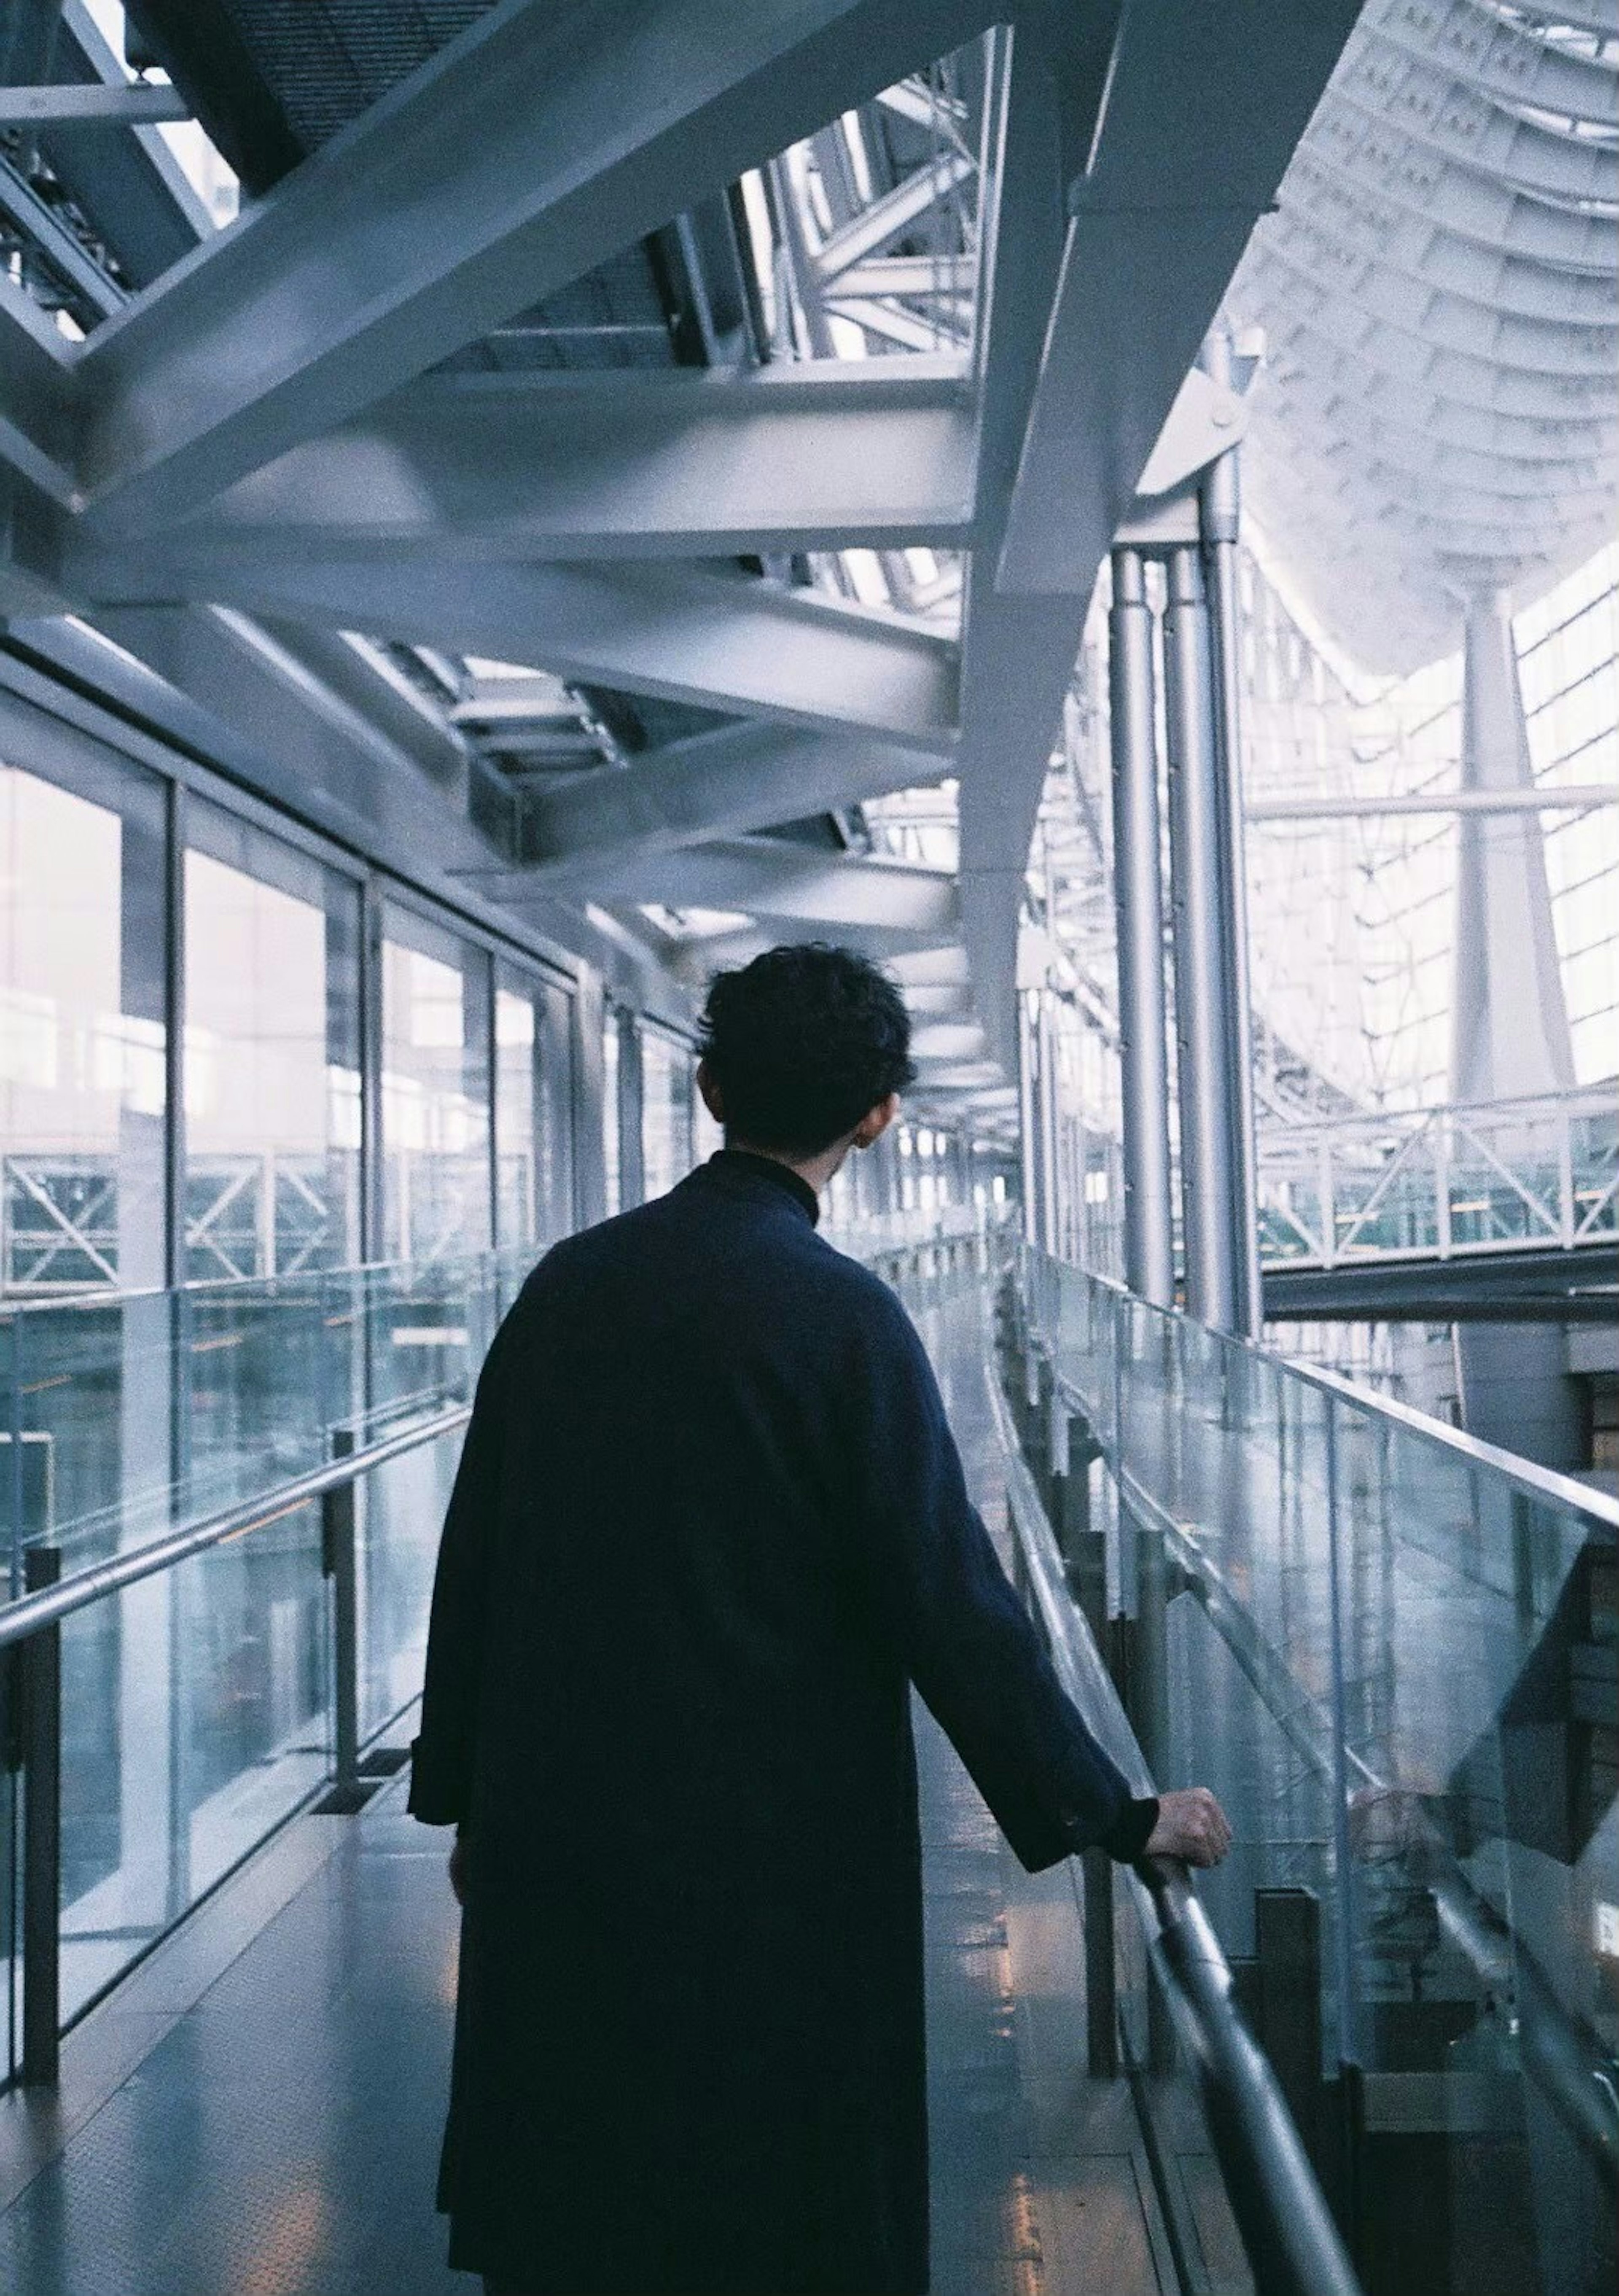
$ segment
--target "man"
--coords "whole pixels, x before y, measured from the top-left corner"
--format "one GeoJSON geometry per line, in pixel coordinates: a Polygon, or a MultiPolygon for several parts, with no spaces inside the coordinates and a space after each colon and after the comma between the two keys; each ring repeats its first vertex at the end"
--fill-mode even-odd
{"type": "Polygon", "coordinates": [[[443,1537],[410,1801],[418,1817],[462,1828],[451,1869],[464,1906],[454,2074],[438,2200],[452,2219],[451,2261],[499,2291],[576,2296],[915,2296],[928,2287],[921,1902],[910,1685],[938,1717],[1023,1864],[1034,1870],[1089,1845],[1215,1862],[1230,1837],[1213,1798],[1198,1791],[1137,1802],[1061,1692],[970,1504],[928,1360],[894,1292],[816,1235],[817,1198],[847,1155],[880,1137],[912,1077],[907,1013],[892,983],[846,950],[777,948],[712,984],[698,1082],[728,1144],[664,1198],[557,1245],[533,1274],[489,1351],[443,1537]]]}

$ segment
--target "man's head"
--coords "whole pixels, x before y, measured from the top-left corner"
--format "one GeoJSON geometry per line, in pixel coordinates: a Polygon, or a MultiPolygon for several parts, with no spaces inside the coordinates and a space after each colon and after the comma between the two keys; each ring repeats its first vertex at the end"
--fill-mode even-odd
{"type": "Polygon", "coordinates": [[[897,1111],[897,1095],[912,1081],[909,1017],[896,986],[866,959],[845,948],[808,943],[778,947],[713,980],[702,1020],[700,1083],[712,1113],[724,1125],[728,1141],[801,1164],[833,1156],[833,1168],[849,1145],[869,1145],[897,1111]]]}

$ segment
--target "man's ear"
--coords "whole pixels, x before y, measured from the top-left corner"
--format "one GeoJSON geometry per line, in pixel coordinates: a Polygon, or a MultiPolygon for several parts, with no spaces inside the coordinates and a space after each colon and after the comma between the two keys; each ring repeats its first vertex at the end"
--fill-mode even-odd
{"type": "Polygon", "coordinates": [[[898,1094],[890,1094],[881,1102],[874,1105],[860,1121],[853,1134],[853,1145],[859,1149],[871,1148],[899,1114],[900,1101],[898,1094]]]}
{"type": "Polygon", "coordinates": [[[699,1062],[696,1075],[697,1084],[705,1105],[713,1119],[723,1127],[725,1120],[722,1095],[707,1061],[699,1062]]]}

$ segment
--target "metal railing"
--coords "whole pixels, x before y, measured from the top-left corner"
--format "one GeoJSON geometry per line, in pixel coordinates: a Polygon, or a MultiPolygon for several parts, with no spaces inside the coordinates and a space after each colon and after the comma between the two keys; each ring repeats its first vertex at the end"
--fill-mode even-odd
{"type": "MultiPolygon", "coordinates": [[[[1026,1439],[1060,1499],[1064,1553],[1106,1546],[1110,1604],[1127,1615],[1132,1706],[1157,1767],[1214,1768],[1239,1835],[1230,1870],[1212,1877],[1206,1900],[1229,1952],[1263,1956],[1262,1899],[1309,1898],[1312,1927],[1312,2112],[1332,2120],[1348,2156],[1422,2139],[1445,2157],[1517,2128],[1514,2173],[1555,2193],[1594,2253],[1612,2253],[1619,2149],[1615,2018],[1596,1903],[1615,1820],[1603,1737],[1619,1718],[1613,1614],[1619,1504],[1323,1372],[1216,1332],[1025,1247],[1018,1259],[1027,1386],[1026,1439]],[[1088,1462],[1104,1468],[1102,1530],[1092,1529],[1088,1462]]],[[[1448,2255],[1426,2275],[1435,2292],[1468,2284],[1466,2267],[1448,2255]]],[[[1561,2288],[1558,2265],[1542,2254],[1524,2284],[1561,2288]]],[[[1361,2224],[1352,2174],[1339,2203],[1361,2224]]]]}
{"type": "Polygon", "coordinates": [[[1451,1259],[1520,1250],[1578,1250],[1619,1239],[1619,1088],[1609,1086],[1569,1094],[1263,1128],[1257,1146],[1261,1254],[1267,1267],[1332,1268],[1372,1259],[1451,1259]]]}
{"type": "MultiPolygon", "coordinates": [[[[1143,1858],[1130,1872],[1129,1889],[1142,1935],[1199,2094],[1256,2287],[1266,2296],[1361,2296],[1361,2284],[1275,2073],[1235,2005],[1233,1978],[1185,1866],[1173,1859],[1143,1858]]],[[[1156,1791],[1148,1766],[1092,1633],[1069,1589],[1058,1545],[1008,1410],[995,1364],[984,1365],[1006,1467],[1009,1512],[1016,1540],[1019,1583],[1062,1686],[1139,1796],[1156,1791]]],[[[1084,1857],[1090,2070],[1110,2073],[1116,2063],[1117,2003],[1114,1966],[1111,1860],[1097,1850],[1084,1857]]],[[[875,1261],[898,1281],[945,1282],[962,1270],[981,1277],[993,1268],[986,1239],[973,1233],[884,1244],[875,1261]]],[[[1199,2284],[1177,2210],[1166,2200],[1164,2217],[1185,2286],[1199,2284]]],[[[1143,2132],[1153,2149],[1149,2114],[1142,2111],[1143,2132]]]]}
{"type": "MultiPolygon", "coordinates": [[[[23,2086],[48,2086],[58,2079],[63,2020],[61,1991],[62,1709],[61,1629],[70,1616],[230,1542],[249,1538],[314,1503],[321,1507],[321,1567],[330,1587],[331,1614],[333,1761],[312,1792],[329,1788],[338,1807],[356,1807],[362,1795],[356,1488],[365,1478],[399,1458],[461,1431],[471,1414],[464,1401],[413,1423],[357,1449],[345,1430],[332,1431],[333,1455],[325,1464],[175,1530],[61,1577],[61,1549],[47,1539],[28,1546],[24,1554],[26,1593],[0,1608],[0,1710],[8,1717],[8,1766],[22,1788],[20,1878],[21,2040],[16,2071],[23,2086]]],[[[186,1903],[147,1940],[146,1950],[192,1907],[186,1903]]],[[[234,1864],[259,1844],[249,1840],[234,1864]]]]}

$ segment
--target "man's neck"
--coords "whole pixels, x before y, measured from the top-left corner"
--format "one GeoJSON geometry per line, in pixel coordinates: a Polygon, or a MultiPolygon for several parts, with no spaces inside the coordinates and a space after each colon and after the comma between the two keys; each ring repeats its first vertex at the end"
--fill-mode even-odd
{"type": "Polygon", "coordinates": [[[803,1180],[819,1199],[841,1165],[848,1150],[848,1142],[838,1142],[813,1158],[794,1157],[779,1151],[761,1147],[727,1134],[724,1140],[727,1148],[779,1164],[803,1180]]]}

